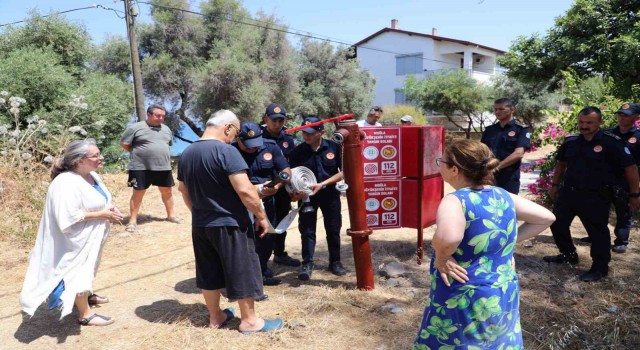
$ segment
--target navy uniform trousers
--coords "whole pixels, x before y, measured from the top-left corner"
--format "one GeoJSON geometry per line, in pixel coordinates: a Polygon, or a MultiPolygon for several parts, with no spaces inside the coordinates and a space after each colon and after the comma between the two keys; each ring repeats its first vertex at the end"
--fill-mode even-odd
{"type": "MultiPolygon", "coordinates": [[[[271,222],[274,227],[285,217],[290,213],[291,207],[291,199],[289,195],[284,186],[274,195],[275,205],[275,222],[271,222]]],[[[286,231],[281,234],[275,235],[274,240],[273,254],[276,256],[283,256],[285,253],[285,244],[287,233],[286,231]]]]}
{"type": "Polygon", "coordinates": [[[576,251],[570,232],[570,226],[575,217],[579,217],[592,241],[591,248],[591,256],[593,263],[593,268],[604,273],[608,273],[608,264],[611,258],[610,245],[610,232],[608,226],[609,211],[611,204],[611,197],[601,189],[573,189],[564,187],[560,189],[553,212],[557,220],[550,226],[555,241],[561,253],[568,254],[576,251]]]}
{"type": "MultiPolygon", "coordinates": [[[[278,234],[267,234],[261,238],[256,235],[255,240],[256,248],[256,252],[258,255],[263,276],[266,271],[268,267],[268,262],[270,258],[273,251],[275,236],[278,234]]],[[[276,223],[276,218],[275,201],[274,196],[270,196],[262,199],[264,206],[266,215],[271,225],[275,227],[276,223]]]]}
{"type": "Polygon", "coordinates": [[[616,224],[614,230],[615,236],[614,245],[628,245],[629,241],[630,232],[632,224],[632,211],[629,204],[628,187],[627,183],[620,187],[625,190],[616,193],[613,202],[616,214],[616,224]]]}
{"type": "Polygon", "coordinates": [[[313,257],[315,252],[316,238],[317,210],[321,209],[323,216],[329,255],[329,263],[341,261],[340,252],[340,232],[342,224],[340,194],[335,188],[335,186],[327,186],[327,188],[319,191],[316,195],[309,197],[314,210],[306,213],[299,212],[299,229],[301,233],[303,264],[313,263],[313,257]]]}

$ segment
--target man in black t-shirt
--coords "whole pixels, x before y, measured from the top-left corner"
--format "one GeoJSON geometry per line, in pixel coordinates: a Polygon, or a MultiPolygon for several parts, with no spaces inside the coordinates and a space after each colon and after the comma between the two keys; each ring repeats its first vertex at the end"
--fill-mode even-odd
{"type": "Polygon", "coordinates": [[[269,225],[256,189],[250,181],[246,172],[248,168],[237,149],[228,144],[238,135],[240,122],[235,114],[227,110],[222,110],[213,114],[207,122],[205,131],[200,140],[192,144],[182,153],[178,167],[179,190],[182,194],[185,203],[192,213],[192,236],[196,265],[196,284],[202,291],[210,316],[210,327],[215,328],[223,327],[235,316],[232,308],[220,310],[220,298],[222,288],[226,288],[227,297],[238,302],[241,314],[240,331],[244,333],[269,332],[282,328],[283,320],[279,318],[270,320],[258,318],[254,310],[254,300],[263,295],[263,287],[258,256],[255,251],[255,235],[265,236],[269,225]],[[255,215],[255,224],[252,224],[248,211],[255,215]]]}

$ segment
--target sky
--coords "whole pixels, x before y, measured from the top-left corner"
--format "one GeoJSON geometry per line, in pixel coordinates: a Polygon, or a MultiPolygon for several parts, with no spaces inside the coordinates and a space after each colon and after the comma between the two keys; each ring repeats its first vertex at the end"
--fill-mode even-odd
{"type": "MultiPolygon", "coordinates": [[[[390,27],[392,19],[398,19],[399,29],[429,34],[436,28],[439,36],[467,41],[506,51],[513,40],[522,35],[527,36],[537,32],[543,34],[554,25],[554,19],[562,15],[571,7],[573,0],[371,0],[333,0],[311,1],[289,0],[243,0],[243,5],[253,15],[260,11],[275,16],[280,23],[289,27],[289,31],[327,38],[350,45],[363,39],[385,27],[390,27]]],[[[41,14],[71,10],[97,5],[102,6],[65,13],[65,17],[72,22],[85,26],[94,43],[99,44],[112,35],[126,36],[126,24],[122,17],[124,6],[122,0],[0,0],[0,25],[23,20],[29,16],[29,11],[35,9],[41,14]]],[[[139,3],[139,22],[150,22],[150,5],[139,3]]],[[[200,0],[192,0],[192,11],[198,11],[200,0]]],[[[184,146],[184,142],[178,141],[174,151],[180,152],[184,146]]],[[[182,135],[190,139],[197,139],[190,130],[182,135]]],[[[297,43],[298,36],[289,35],[293,45],[297,43]]]]}
{"type": "MultiPolygon", "coordinates": [[[[554,23],[555,18],[562,15],[573,4],[572,0],[373,0],[334,0],[312,1],[288,0],[243,0],[244,7],[253,14],[259,11],[275,15],[282,24],[289,26],[290,30],[330,38],[350,44],[359,41],[385,27],[389,27],[392,19],[398,19],[400,29],[430,34],[433,27],[437,29],[440,36],[468,41],[507,51],[511,42],[519,35],[529,35],[535,32],[544,34],[554,23]]],[[[37,8],[42,15],[52,11],[62,11],[91,6],[96,4],[123,12],[123,2],[119,0],[0,0],[0,25],[26,19],[30,9],[37,8]]],[[[100,8],[93,8],[63,14],[71,21],[85,26],[96,44],[100,44],[109,35],[125,35],[126,29],[122,14],[100,8]]],[[[150,6],[140,3],[140,22],[150,22],[149,12],[150,6]]],[[[192,10],[198,11],[198,0],[192,0],[192,10]]]]}

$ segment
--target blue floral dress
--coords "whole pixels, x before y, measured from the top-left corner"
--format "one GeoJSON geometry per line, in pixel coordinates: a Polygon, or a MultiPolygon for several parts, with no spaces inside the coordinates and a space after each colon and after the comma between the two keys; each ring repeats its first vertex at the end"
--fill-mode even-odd
{"type": "Polygon", "coordinates": [[[462,349],[475,350],[483,349],[512,350],[523,348],[519,311],[519,287],[516,273],[510,264],[517,239],[517,224],[513,202],[506,190],[496,187],[486,187],[480,190],[462,189],[452,192],[461,202],[466,220],[464,237],[453,256],[461,266],[467,270],[469,281],[462,284],[450,278],[451,288],[445,285],[434,265],[435,253],[431,261],[430,273],[431,283],[429,304],[425,309],[423,319],[413,349],[446,350],[462,349]]]}

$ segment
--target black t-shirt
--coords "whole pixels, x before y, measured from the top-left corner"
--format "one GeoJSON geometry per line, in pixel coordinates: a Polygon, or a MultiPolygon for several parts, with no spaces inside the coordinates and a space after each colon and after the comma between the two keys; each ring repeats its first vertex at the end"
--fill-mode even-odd
{"type": "Polygon", "coordinates": [[[589,142],[581,135],[568,136],[557,151],[556,160],[568,163],[564,177],[564,185],[574,187],[588,189],[598,189],[615,183],[616,179],[624,168],[634,164],[635,162],[629,150],[621,139],[613,135],[600,131],[589,142]]]}
{"type": "Polygon", "coordinates": [[[178,165],[178,180],[184,183],[188,191],[192,206],[192,227],[210,227],[233,226],[243,228],[250,227],[251,223],[248,210],[244,206],[229,180],[229,175],[246,171],[248,167],[237,149],[232,146],[217,140],[202,140],[194,143],[186,148],[180,158],[178,165]]]}

